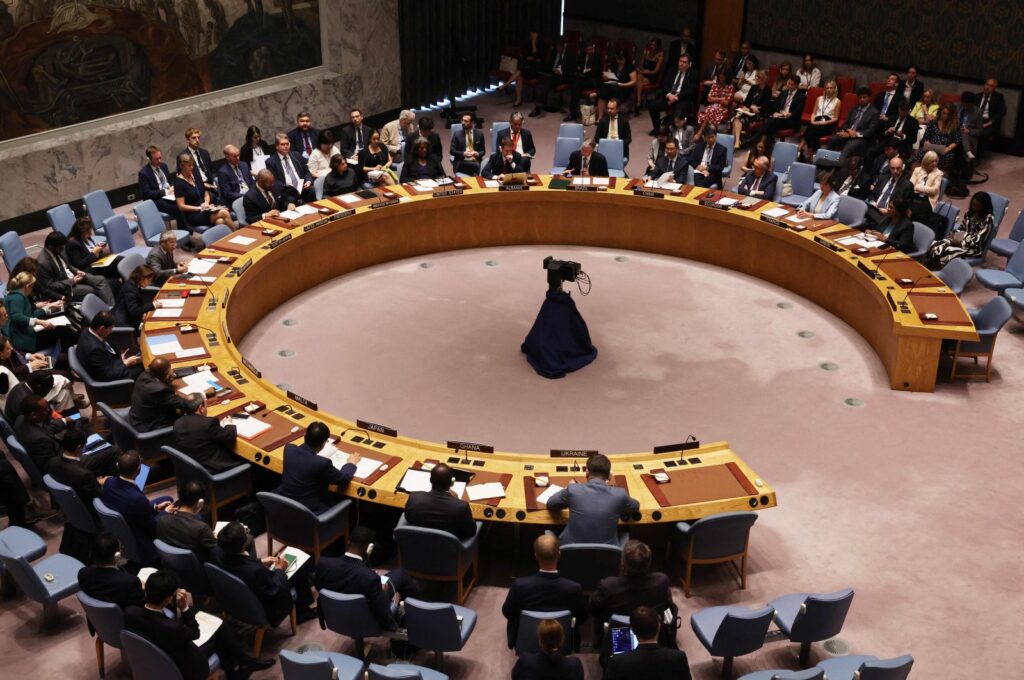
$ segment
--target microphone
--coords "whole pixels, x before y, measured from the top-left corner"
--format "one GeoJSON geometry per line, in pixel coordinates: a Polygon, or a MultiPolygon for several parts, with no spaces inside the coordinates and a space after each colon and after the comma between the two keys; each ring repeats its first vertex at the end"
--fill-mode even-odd
{"type": "Polygon", "coordinates": [[[571,468],[571,471],[575,472],[579,472],[582,468],[579,466],[578,459],[574,458],[573,460],[573,464],[571,468]]]}
{"type": "Polygon", "coordinates": [[[685,445],[691,441],[698,441],[694,435],[690,434],[686,438],[683,443],[683,447],[680,448],[680,455],[679,464],[681,465],[685,463],[685,453],[686,449],[685,445]]]}
{"type": "Polygon", "coordinates": [[[343,438],[347,432],[351,431],[355,431],[362,432],[365,436],[365,444],[369,446],[374,443],[366,430],[361,428],[347,428],[340,433],[340,437],[343,438]]]}
{"type": "Polygon", "coordinates": [[[899,303],[901,306],[907,303],[909,296],[920,282],[932,276],[930,273],[922,276],[915,280],[903,298],[899,303]]]}
{"type": "MultiPolygon", "coordinates": [[[[465,456],[464,460],[460,461],[461,464],[470,465],[469,453],[469,449],[464,449],[465,456]]],[[[454,452],[456,456],[459,452],[464,450],[459,447],[456,447],[454,452]]]]}
{"type": "Polygon", "coordinates": [[[876,262],[876,265],[873,271],[872,277],[876,279],[881,278],[883,274],[880,271],[880,265],[891,255],[895,253],[901,252],[899,249],[887,243],[886,242],[886,246],[893,249],[889,252],[885,253],[885,255],[876,262]]]}

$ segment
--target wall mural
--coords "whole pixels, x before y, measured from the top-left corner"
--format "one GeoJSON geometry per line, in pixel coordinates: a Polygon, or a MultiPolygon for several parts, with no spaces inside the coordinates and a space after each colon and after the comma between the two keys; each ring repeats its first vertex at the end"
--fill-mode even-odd
{"type": "Polygon", "coordinates": [[[298,71],[321,65],[319,0],[0,0],[0,141],[298,71]]]}

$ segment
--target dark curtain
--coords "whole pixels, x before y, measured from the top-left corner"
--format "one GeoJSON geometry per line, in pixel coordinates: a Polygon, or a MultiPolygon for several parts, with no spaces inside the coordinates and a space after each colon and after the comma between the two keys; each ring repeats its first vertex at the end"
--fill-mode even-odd
{"type": "Polygon", "coordinates": [[[558,32],[560,3],[549,0],[442,0],[430,3],[399,0],[403,108],[426,106],[442,100],[451,93],[457,95],[474,88],[489,86],[488,72],[497,69],[504,45],[520,45],[526,41],[528,31],[534,28],[550,43],[558,32]]]}

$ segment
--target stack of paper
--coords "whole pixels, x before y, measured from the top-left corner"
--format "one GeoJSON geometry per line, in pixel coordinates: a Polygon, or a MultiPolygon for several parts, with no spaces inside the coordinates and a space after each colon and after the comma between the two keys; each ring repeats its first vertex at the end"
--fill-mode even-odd
{"type": "Polygon", "coordinates": [[[306,204],[299,206],[294,210],[301,215],[307,215],[318,214],[318,209],[314,206],[306,204]]]}
{"type": "Polygon", "coordinates": [[[337,197],[340,201],[347,205],[353,205],[364,199],[352,193],[348,193],[337,197]]]}
{"type": "Polygon", "coordinates": [[[496,180],[485,180],[483,185],[487,188],[499,188],[502,184],[496,180]]]}
{"type": "Polygon", "coordinates": [[[426,189],[434,189],[439,186],[437,182],[431,179],[420,179],[415,182],[419,188],[426,189]]]}
{"type": "Polygon", "coordinates": [[[231,417],[232,424],[236,426],[237,434],[244,439],[251,440],[259,436],[271,428],[271,425],[254,417],[245,418],[231,417]]]}
{"type": "Polygon", "coordinates": [[[176,298],[160,298],[159,301],[162,308],[183,308],[185,303],[185,299],[180,297],[176,298]]]}
{"type": "Polygon", "coordinates": [[[451,489],[455,496],[461,499],[464,493],[467,486],[466,482],[459,481],[455,481],[452,485],[451,489]]]}
{"type": "Polygon", "coordinates": [[[185,384],[183,387],[178,389],[179,393],[185,396],[194,393],[204,393],[212,387],[215,391],[221,388],[214,373],[209,370],[203,370],[181,378],[185,384]]]}
{"type": "Polygon", "coordinates": [[[546,490],[537,496],[537,501],[542,504],[546,504],[548,500],[556,494],[565,488],[555,484],[550,484],[546,490]]]}
{"type": "Polygon", "coordinates": [[[201,258],[194,258],[187,264],[187,272],[197,275],[207,274],[217,262],[209,260],[201,258]]]}
{"type": "Polygon", "coordinates": [[[193,641],[196,646],[200,647],[212,638],[223,622],[221,618],[203,611],[197,611],[195,616],[196,620],[199,625],[200,633],[199,637],[193,641]]]}
{"type": "Polygon", "coordinates": [[[176,354],[183,350],[176,335],[170,334],[169,335],[151,336],[146,338],[151,353],[156,356],[170,354],[176,354]]]}
{"type": "MultiPolygon", "coordinates": [[[[340,470],[345,465],[349,462],[350,454],[339,450],[329,442],[319,454],[319,455],[330,459],[335,468],[340,470]]],[[[358,463],[356,463],[356,471],[353,478],[360,479],[366,479],[384,464],[381,461],[365,457],[361,457],[358,463]]]]}
{"type": "Polygon", "coordinates": [[[202,347],[197,347],[195,348],[183,349],[175,353],[176,358],[183,359],[202,355],[205,353],[205,349],[202,347]]]}
{"type": "Polygon", "coordinates": [[[63,315],[53,317],[47,320],[56,327],[63,326],[70,326],[71,323],[68,317],[63,315]]]}
{"type": "Polygon", "coordinates": [[[240,235],[237,235],[228,240],[228,243],[244,246],[250,245],[256,242],[258,240],[256,238],[248,237],[240,235]]]}
{"type": "Polygon", "coordinates": [[[410,493],[418,491],[431,491],[430,477],[430,473],[423,470],[408,469],[400,482],[399,488],[410,493]]]}
{"type": "Polygon", "coordinates": [[[718,204],[724,206],[730,206],[736,204],[738,201],[735,199],[727,197],[722,197],[717,202],[718,204]]]}
{"type": "Polygon", "coordinates": [[[162,308],[164,307],[153,310],[152,318],[156,319],[161,318],[180,318],[182,314],[183,310],[179,308],[162,308]]]}
{"type": "Polygon", "coordinates": [[[790,212],[785,208],[778,207],[763,211],[762,211],[761,215],[765,215],[773,218],[777,218],[782,217],[788,214],[790,212]]]}
{"type": "Polygon", "coordinates": [[[503,485],[499,482],[486,483],[467,486],[466,491],[467,499],[471,502],[496,498],[502,498],[506,495],[503,485]]]}

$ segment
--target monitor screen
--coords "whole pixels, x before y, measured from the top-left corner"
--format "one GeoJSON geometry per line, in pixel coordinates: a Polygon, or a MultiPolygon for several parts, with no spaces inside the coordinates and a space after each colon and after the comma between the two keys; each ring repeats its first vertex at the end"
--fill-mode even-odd
{"type": "Polygon", "coordinates": [[[625,652],[631,651],[637,647],[637,639],[630,627],[626,626],[610,627],[610,634],[612,654],[615,655],[625,652]]]}

